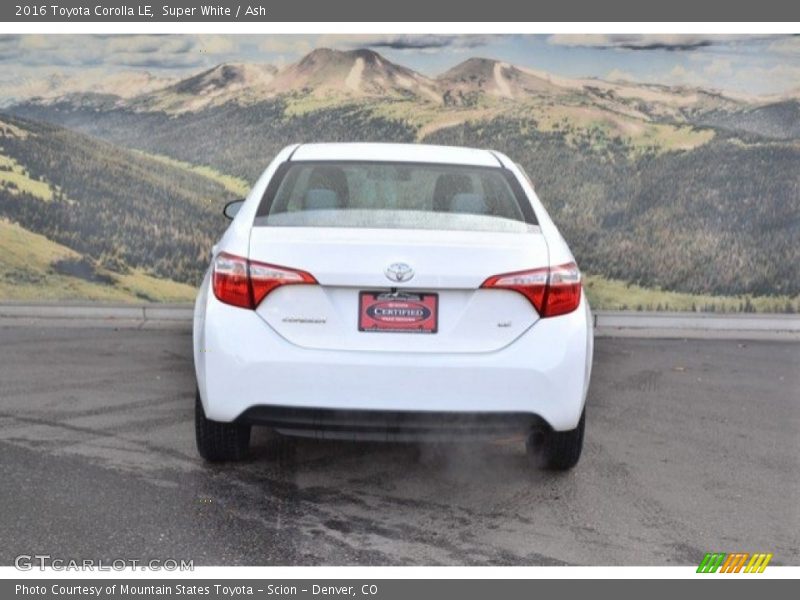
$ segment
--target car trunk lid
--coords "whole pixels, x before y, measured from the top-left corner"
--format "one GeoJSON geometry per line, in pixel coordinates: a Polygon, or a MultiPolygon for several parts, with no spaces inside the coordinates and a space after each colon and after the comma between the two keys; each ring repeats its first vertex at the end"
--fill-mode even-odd
{"type": "Polygon", "coordinates": [[[481,284],[491,275],[548,266],[548,253],[545,239],[536,227],[525,233],[470,232],[461,231],[298,227],[253,227],[250,241],[250,260],[309,271],[320,285],[285,285],[270,293],[257,308],[257,312],[266,323],[289,342],[309,349],[396,352],[491,352],[511,343],[539,319],[536,311],[523,296],[513,291],[480,289],[481,284]],[[361,292],[374,292],[390,302],[392,293],[413,304],[418,298],[430,309],[435,308],[436,333],[425,333],[361,331],[361,292]],[[410,267],[414,274],[405,281],[392,281],[387,275],[387,269],[397,265],[410,267]]]}

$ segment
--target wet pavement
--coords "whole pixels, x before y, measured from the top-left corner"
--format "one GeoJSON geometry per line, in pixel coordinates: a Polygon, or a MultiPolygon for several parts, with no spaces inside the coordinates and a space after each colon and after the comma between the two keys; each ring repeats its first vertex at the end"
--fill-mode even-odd
{"type": "Polygon", "coordinates": [[[800,343],[684,340],[598,339],[583,458],[575,470],[564,475],[539,471],[526,458],[521,440],[469,445],[390,445],[301,441],[278,463],[266,457],[274,440],[266,430],[255,430],[252,459],[240,464],[206,466],[195,453],[193,425],[194,380],[188,331],[84,329],[34,326],[0,328],[0,564],[11,564],[16,554],[48,554],[60,558],[193,559],[196,565],[497,564],[550,565],[697,564],[706,551],[773,552],[773,564],[800,564],[800,343]]]}

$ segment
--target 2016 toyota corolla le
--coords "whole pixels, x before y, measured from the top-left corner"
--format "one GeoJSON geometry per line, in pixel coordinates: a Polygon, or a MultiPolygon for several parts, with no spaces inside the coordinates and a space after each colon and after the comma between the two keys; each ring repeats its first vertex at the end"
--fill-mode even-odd
{"type": "Polygon", "coordinates": [[[225,213],[234,219],[216,247],[195,305],[194,356],[197,380],[196,433],[198,450],[206,460],[235,460],[247,454],[251,425],[265,425],[284,435],[373,440],[476,439],[525,434],[528,451],[549,469],[569,469],[579,461],[583,441],[585,405],[593,352],[592,320],[575,260],[521,168],[502,154],[486,150],[418,145],[370,144],[302,144],[283,149],[271,163],[245,200],[227,205],[225,213]]]}

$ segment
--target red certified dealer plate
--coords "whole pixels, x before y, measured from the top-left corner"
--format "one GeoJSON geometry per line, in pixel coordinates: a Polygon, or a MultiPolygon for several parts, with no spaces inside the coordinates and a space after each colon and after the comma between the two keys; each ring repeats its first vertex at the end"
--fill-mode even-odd
{"type": "Polygon", "coordinates": [[[437,332],[438,322],[438,294],[432,293],[394,293],[361,291],[359,297],[359,331],[372,332],[388,332],[421,333],[432,334],[437,332]]]}

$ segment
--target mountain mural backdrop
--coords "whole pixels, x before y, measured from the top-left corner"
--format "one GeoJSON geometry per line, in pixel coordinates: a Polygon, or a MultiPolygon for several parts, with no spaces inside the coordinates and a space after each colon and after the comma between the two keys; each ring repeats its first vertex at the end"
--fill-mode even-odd
{"type": "Polygon", "coordinates": [[[587,274],[587,291],[596,307],[662,310],[800,311],[800,99],[796,92],[767,98],[734,97],[710,90],[597,79],[571,79],[487,58],[470,58],[436,77],[424,76],[371,50],[316,49],[287,67],[251,63],[223,64],[182,79],[160,79],[143,72],[82,89],[74,78],[35,87],[40,95],[22,98],[0,110],[0,298],[88,298],[118,300],[187,300],[206,269],[211,242],[227,226],[219,211],[227,200],[243,195],[280,148],[294,142],[331,141],[418,142],[485,147],[503,151],[523,165],[587,274]]]}

